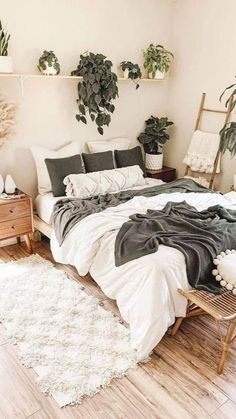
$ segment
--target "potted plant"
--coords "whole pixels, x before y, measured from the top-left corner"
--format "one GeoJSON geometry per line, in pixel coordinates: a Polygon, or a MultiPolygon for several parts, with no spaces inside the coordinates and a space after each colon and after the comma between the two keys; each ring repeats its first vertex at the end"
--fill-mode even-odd
{"type": "Polygon", "coordinates": [[[140,68],[138,64],[133,64],[132,62],[128,61],[122,61],[120,64],[120,66],[123,72],[124,76],[124,78],[132,80],[136,85],[136,89],[140,88],[139,87],[139,80],[141,79],[142,75],[140,68]]]}
{"type": "MultiPolygon", "coordinates": [[[[229,122],[224,125],[220,132],[220,150],[223,155],[227,149],[230,153],[233,158],[236,154],[236,122],[231,121],[233,122],[229,122]]],[[[229,104],[229,103],[231,99],[231,106],[230,111],[231,113],[234,109],[236,105],[236,83],[234,83],[227,87],[221,95],[220,98],[220,102],[227,91],[230,91],[229,97],[227,99],[225,103],[225,105],[226,109],[229,104]]],[[[234,175],[234,190],[236,190],[236,172],[234,175]]]]}
{"type": "Polygon", "coordinates": [[[139,142],[143,145],[146,156],[146,168],[149,170],[160,170],[163,165],[163,160],[162,147],[166,142],[169,138],[169,134],[165,131],[169,126],[173,125],[173,122],[169,121],[167,117],[162,117],[160,118],[152,116],[147,120],[145,122],[146,126],[144,132],[141,133],[138,138],[139,142]]]}
{"type": "Polygon", "coordinates": [[[13,71],[12,57],[8,57],[8,43],[10,38],[10,34],[2,27],[1,19],[0,22],[0,73],[12,73],[13,71]]]}
{"type": "Polygon", "coordinates": [[[71,75],[79,76],[83,76],[83,81],[78,83],[78,100],[79,114],[75,115],[77,120],[87,124],[87,120],[86,113],[89,113],[91,120],[96,123],[99,134],[103,135],[103,126],[109,126],[111,119],[111,114],[114,112],[115,108],[113,101],[118,95],[117,75],[112,72],[112,62],[106,58],[103,54],[95,54],[91,52],[87,52],[87,53],[80,55],[80,61],[76,70],[72,71],[71,75]]]}
{"type": "Polygon", "coordinates": [[[38,68],[41,73],[45,75],[58,75],[60,72],[60,65],[56,56],[54,52],[52,51],[50,51],[44,50],[42,55],[39,59],[39,61],[38,68]]]}
{"type": "Polygon", "coordinates": [[[162,79],[164,78],[165,74],[169,69],[171,62],[172,58],[174,57],[172,53],[164,48],[162,45],[158,45],[150,44],[148,48],[147,49],[143,51],[144,61],[144,68],[147,70],[149,78],[162,79]]]}

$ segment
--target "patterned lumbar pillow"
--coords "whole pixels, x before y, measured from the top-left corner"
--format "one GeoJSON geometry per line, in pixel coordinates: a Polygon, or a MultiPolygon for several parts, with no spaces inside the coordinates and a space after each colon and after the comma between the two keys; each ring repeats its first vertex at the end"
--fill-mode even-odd
{"type": "Polygon", "coordinates": [[[226,288],[227,290],[232,291],[233,294],[236,295],[236,250],[226,250],[225,252],[221,252],[213,261],[217,268],[212,271],[212,273],[215,277],[216,281],[220,282],[221,286],[226,288]]]}

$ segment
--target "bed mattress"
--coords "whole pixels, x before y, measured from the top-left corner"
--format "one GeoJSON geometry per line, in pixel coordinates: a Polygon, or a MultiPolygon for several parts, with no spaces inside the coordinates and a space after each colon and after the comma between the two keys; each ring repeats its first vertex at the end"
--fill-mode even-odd
{"type": "MultiPolygon", "coordinates": [[[[50,194],[40,195],[36,196],[35,204],[36,210],[38,215],[42,220],[48,224],[50,224],[50,219],[53,209],[55,203],[59,200],[63,198],[66,198],[66,196],[56,197],[54,197],[52,193],[48,193],[50,194]]],[[[146,181],[146,186],[148,187],[156,185],[163,183],[162,181],[157,179],[147,178],[146,181]]],[[[144,188],[143,184],[142,186],[137,186],[133,188],[132,189],[136,190],[144,188]]]]}

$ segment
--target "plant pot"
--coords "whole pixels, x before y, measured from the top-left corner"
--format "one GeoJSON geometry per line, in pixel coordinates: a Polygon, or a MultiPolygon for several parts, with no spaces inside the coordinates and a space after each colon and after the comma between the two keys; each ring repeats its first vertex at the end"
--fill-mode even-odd
{"type": "Polygon", "coordinates": [[[0,73],[13,73],[13,66],[12,57],[6,56],[0,56],[0,73]]]}
{"type": "Polygon", "coordinates": [[[157,69],[155,73],[153,77],[153,73],[151,72],[148,74],[149,78],[153,79],[157,79],[160,80],[164,79],[165,75],[165,73],[158,70],[157,69]]]}
{"type": "Polygon", "coordinates": [[[39,67],[42,74],[47,75],[52,75],[52,76],[57,74],[57,70],[55,69],[53,65],[49,66],[48,62],[45,61],[44,64],[46,68],[44,69],[41,67],[39,67]]]}
{"type": "Polygon", "coordinates": [[[146,164],[145,162],[146,169],[154,171],[154,170],[158,170],[162,169],[163,165],[163,155],[162,153],[158,154],[152,154],[146,153],[146,164]]]}
{"type": "Polygon", "coordinates": [[[129,70],[127,69],[126,68],[123,72],[123,77],[126,79],[128,79],[129,74],[129,70]]]}

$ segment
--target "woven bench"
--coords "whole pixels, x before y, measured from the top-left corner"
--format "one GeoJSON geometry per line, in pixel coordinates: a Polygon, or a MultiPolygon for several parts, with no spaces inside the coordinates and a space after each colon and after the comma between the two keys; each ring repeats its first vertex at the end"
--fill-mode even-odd
{"type": "MultiPolygon", "coordinates": [[[[181,289],[177,291],[188,300],[186,317],[192,317],[207,314],[211,315],[216,320],[217,328],[222,346],[222,355],[218,366],[217,373],[221,374],[224,368],[226,357],[231,345],[235,339],[234,333],[236,325],[236,296],[229,291],[223,291],[219,294],[215,294],[200,290],[185,291],[181,289]],[[220,323],[223,321],[228,322],[227,334],[224,337],[222,333],[220,323]]],[[[176,334],[180,327],[185,317],[180,318],[177,318],[176,322],[171,332],[172,336],[176,334]]]]}

